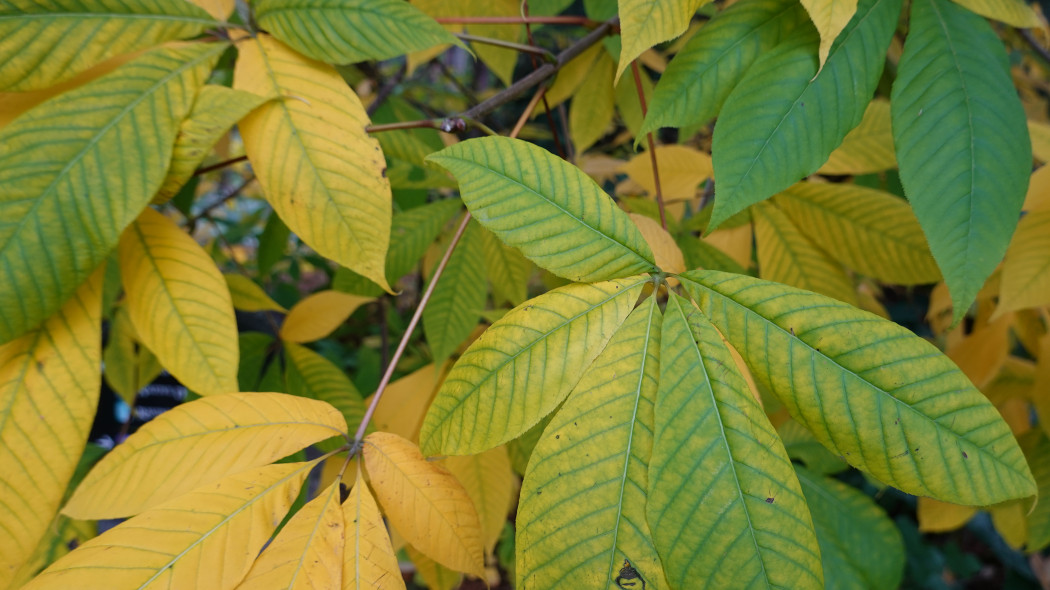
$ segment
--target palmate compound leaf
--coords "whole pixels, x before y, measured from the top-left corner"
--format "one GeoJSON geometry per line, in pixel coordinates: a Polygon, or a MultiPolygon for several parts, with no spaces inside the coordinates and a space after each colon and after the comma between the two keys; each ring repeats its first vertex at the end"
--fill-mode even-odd
{"type": "Polygon", "coordinates": [[[343,505],[343,511],[345,536],[342,590],[405,590],[405,584],[382,516],[364,478],[359,475],[343,505]]]}
{"type": "Polygon", "coordinates": [[[65,590],[71,588],[87,590],[138,590],[172,588],[197,588],[232,589],[240,582],[298,495],[303,482],[316,461],[304,463],[284,463],[250,469],[198,487],[132,518],[90,541],[54,563],[25,588],[36,590],[65,590]]]}
{"type": "Polygon", "coordinates": [[[420,435],[421,447],[426,454],[462,455],[481,452],[518,437],[552,411],[562,402],[634,307],[648,276],[590,284],[571,284],[551,291],[522,304],[497,321],[469,347],[450,372],[427,413],[420,435]]]}
{"type": "Polygon", "coordinates": [[[523,483],[517,518],[517,587],[526,590],[569,587],[591,590],[615,588],[626,560],[644,581],[646,589],[659,590],[669,588],[646,519],[649,460],[653,445],[653,407],[658,388],[661,314],[655,296],[638,307],[616,332],[606,349],[599,355],[544,432],[531,457],[523,483]]]}
{"type": "Polygon", "coordinates": [[[788,41],[764,54],[756,61],[730,95],[715,127],[712,150],[716,182],[716,197],[709,232],[734,214],[788,187],[820,168],[845,137],[861,120],[883,71],[886,51],[897,25],[902,0],[860,0],[856,14],[833,46],[824,67],[817,74],[816,35],[812,28],[802,29],[788,41]]]}
{"type": "Polygon", "coordinates": [[[0,7],[0,90],[23,91],[45,88],[69,78],[110,57],[143,49],[171,40],[191,38],[218,24],[207,12],[189,2],[175,2],[168,0],[7,0],[0,7]]]}
{"type": "Polygon", "coordinates": [[[125,227],[140,214],[165,177],[179,125],[191,108],[198,90],[227,45],[221,42],[170,45],[150,51],[102,77],[44,103],[0,130],[0,230],[0,307],[0,342],[7,342],[34,327],[55,312],[111,251],[125,227]]]}
{"type": "Polygon", "coordinates": [[[998,36],[984,19],[947,0],[917,0],[912,3],[911,25],[891,97],[892,122],[901,180],[951,293],[956,321],[968,311],[983,283],[1002,259],[1017,224],[1031,169],[1031,151],[1024,111],[1010,77],[1007,56],[998,36]]]}
{"type": "Polygon", "coordinates": [[[100,387],[102,269],[96,272],[56,314],[37,329],[0,347],[0,520],[4,523],[0,543],[0,587],[5,587],[26,560],[30,557],[52,521],[76,467],[95,414],[100,387]]]}
{"type": "Polygon", "coordinates": [[[742,355],[755,378],[784,403],[792,417],[807,427],[822,444],[851,464],[908,493],[969,505],[987,505],[1035,494],[1035,482],[1009,428],[992,405],[948,358],[932,345],[901,326],[827,297],[774,283],[716,271],[692,271],[679,277],[690,296],[742,355]]]}
{"type": "Polygon", "coordinates": [[[656,397],[653,451],[649,467],[647,517],[671,587],[677,588],[822,588],[821,561],[810,513],[784,446],[745,382],[717,331],[688,300],[672,294],[666,306],[661,337],[659,390],[656,397]]]}
{"type": "Polygon", "coordinates": [[[230,473],[269,463],[286,456],[308,445],[347,432],[347,426],[343,417],[336,409],[323,402],[277,393],[234,393],[203,398],[177,407],[152,420],[103,458],[89,473],[63,509],[63,513],[73,518],[86,519],[125,517],[136,514],[195,488],[215,481],[230,473]]]}
{"type": "Polygon", "coordinates": [[[261,96],[277,98],[252,112],[239,123],[247,154],[263,188],[265,196],[288,227],[317,252],[357,272],[389,291],[384,272],[392,216],[390,182],[384,177],[385,163],[378,143],[364,132],[369,119],[358,98],[331,66],[304,57],[265,34],[240,41],[233,87],[261,96]]]}
{"type": "Polygon", "coordinates": [[[458,143],[426,158],[451,172],[459,183],[463,201],[476,219],[505,243],[516,248],[540,267],[571,281],[587,282],[626,277],[656,270],[653,255],[640,233],[628,217],[597,184],[578,168],[542,148],[521,140],[501,137],[486,137],[458,143]]]}

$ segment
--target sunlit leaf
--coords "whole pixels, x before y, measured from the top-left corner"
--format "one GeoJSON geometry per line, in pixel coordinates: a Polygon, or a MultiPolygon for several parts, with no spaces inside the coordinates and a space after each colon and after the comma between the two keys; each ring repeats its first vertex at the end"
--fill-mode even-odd
{"type": "Polygon", "coordinates": [[[235,0],[189,0],[194,4],[204,9],[215,18],[221,20],[226,19],[233,13],[235,6],[235,0]]]}
{"type": "Polygon", "coordinates": [[[606,134],[613,120],[615,113],[615,98],[613,81],[616,62],[603,50],[584,80],[581,87],[574,97],[569,110],[569,132],[577,151],[581,153],[588,149],[606,134]]]}
{"type": "Polygon", "coordinates": [[[982,16],[1008,24],[1015,27],[1024,28],[1042,28],[1046,26],[1044,22],[1026,0],[952,0],[956,3],[982,16]]]}
{"type": "Polygon", "coordinates": [[[479,234],[482,229],[472,221],[465,230],[457,247],[453,252],[433,292],[430,300],[423,312],[423,326],[434,362],[439,365],[449,358],[459,345],[467,339],[479,322],[480,312],[485,306],[488,290],[484,275],[485,255],[479,234]]]}
{"type": "Polygon", "coordinates": [[[1030,212],[1022,218],[1011,242],[1004,261],[998,313],[1027,308],[1050,305],[1050,210],[1030,212]]]}
{"type": "Polygon", "coordinates": [[[383,393],[383,399],[376,409],[372,422],[377,430],[396,434],[414,442],[418,441],[420,428],[431,401],[444,379],[444,370],[438,371],[435,365],[431,363],[391,383],[383,393]]]}
{"type": "MultiPolygon", "coordinates": [[[[692,147],[677,145],[656,146],[655,152],[660,180],[662,197],[665,201],[690,200],[696,197],[698,189],[713,173],[710,155],[692,147]]],[[[623,171],[633,180],[641,185],[651,195],[655,195],[656,191],[651,154],[647,151],[635,156],[623,167],[623,171]]]]}
{"type": "Polygon", "coordinates": [[[894,149],[889,102],[884,99],[875,98],[868,106],[859,125],[848,133],[839,147],[834,150],[818,172],[822,174],[835,175],[873,173],[895,168],[897,164],[894,149]]]}
{"type": "Polygon", "coordinates": [[[858,0],[801,0],[801,4],[804,6],[820,35],[821,39],[818,52],[819,68],[823,67],[833,44],[857,10],[858,0]]]}
{"type": "Polygon", "coordinates": [[[443,462],[444,467],[461,483],[477,510],[481,527],[482,541],[486,554],[491,553],[500,537],[507,519],[508,512],[516,498],[516,481],[506,449],[501,446],[476,455],[447,457],[443,462]]]}
{"type": "Polygon", "coordinates": [[[348,319],[352,313],[364,304],[372,302],[375,298],[358,296],[331,290],[324,290],[313,294],[298,302],[289,312],[280,328],[280,335],[283,340],[290,342],[311,342],[328,336],[348,319]]]}
{"type": "Polygon", "coordinates": [[[378,507],[363,478],[359,476],[343,506],[343,516],[345,524],[345,536],[342,590],[404,590],[405,586],[394,550],[378,507]]]}
{"type": "Polygon", "coordinates": [[[673,39],[684,33],[697,9],[710,0],[618,0],[618,10],[622,35],[622,43],[616,75],[616,81],[630,66],[632,61],[645,51],[660,43],[673,39]]]}
{"type": "Polygon", "coordinates": [[[254,312],[259,311],[274,311],[287,312],[285,308],[276,302],[256,283],[251,279],[244,275],[232,273],[224,273],[223,277],[229,290],[234,308],[244,311],[254,312]]]}
{"type": "Polygon", "coordinates": [[[656,221],[648,217],[631,213],[630,218],[636,225],[654,254],[656,264],[663,272],[674,273],[684,272],[686,268],[683,255],[671,235],[656,221]]]}

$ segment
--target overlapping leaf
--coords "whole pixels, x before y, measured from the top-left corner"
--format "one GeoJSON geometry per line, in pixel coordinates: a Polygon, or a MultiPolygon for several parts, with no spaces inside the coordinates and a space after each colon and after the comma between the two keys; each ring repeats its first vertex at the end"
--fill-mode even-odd
{"type": "Polygon", "coordinates": [[[820,34],[821,39],[818,52],[819,68],[823,67],[834,42],[857,11],[857,0],[800,0],[809,14],[811,20],[820,34]]]}
{"type": "Polygon", "coordinates": [[[917,0],[912,3],[910,31],[893,88],[891,103],[894,135],[902,182],[951,293],[956,321],[967,312],[982,284],[997,266],[1007,248],[1023,202],[1031,166],[1031,152],[1024,112],[1010,77],[1006,55],[999,38],[985,20],[947,0],[917,0]]]}
{"type": "Polygon", "coordinates": [[[604,136],[611,124],[615,113],[615,101],[613,81],[616,63],[607,53],[603,51],[584,80],[580,89],[576,94],[570,107],[569,118],[570,135],[578,152],[583,153],[604,136]]]}
{"type": "Polygon", "coordinates": [[[130,516],[196,488],[214,482],[229,473],[269,463],[315,442],[346,432],[345,420],[337,410],[322,402],[275,393],[236,393],[204,398],[180,406],[152,420],[109,454],[92,469],[62,511],[69,516],[82,519],[130,516]]]}
{"type": "Polygon", "coordinates": [[[394,550],[378,507],[363,478],[359,476],[343,506],[343,515],[345,526],[345,536],[342,590],[404,590],[405,586],[394,550]]]}
{"type": "Polygon", "coordinates": [[[1040,28],[1046,26],[1044,22],[1026,0],[952,0],[956,3],[982,16],[1003,22],[1015,27],[1024,28],[1040,28]]]}
{"type": "Polygon", "coordinates": [[[630,67],[632,61],[645,51],[660,43],[670,40],[684,33],[697,9],[710,0],[618,0],[618,9],[622,34],[621,49],[615,79],[619,80],[621,75],[630,67]]]}
{"type": "MultiPolygon", "coordinates": [[[[283,345],[287,361],[286,370],[286,381],[288,393],[323,401],[339,410],[351,430],[357,429],[366,411],[360,394],[345,373],[323,356],[303,346],[290,342],[283,345]]],[[[332,451],[346,441],[339,436],[318,446],[324,451],[332,451]]]]}
{"type": "Polygon", "coordinates": [[[514,305],[522,304],[528,297],[528,283],[535,266],[518,251],[502,243],[489,231],[480,228],[479,232],[485,261],[485,268],[489,282],[492,286],[493,298],[498,304],[502,299],[514,305]]]}
{"type": "Polygon", "coordinates": [[[516,501],[516,481],[506,449],[502,447],[498,447],[476,455],[446,457],[443,465],[462,485],[476,508],[481,528],[481,535],[486,554],[492,553],[505,527],[509,509],[516,501]]]}
{"type": "Polygon", "coordinates": [[[34,327],[57,310],[115,246],[122,230],[137,217],[161,184],[167,170],[179,125],[192,106],[196,93],[226,45],[201,43],[160,48],[149,52],[105,76],[44,103],[0,130],[0,185],[5,186],[0,202],[0,280],[6,287],[0,291],[0,342],[7,342],[34,327]],[[85,113],[85,104],[94,105],[85,113]]]}
{"type": "Polygon", "coordinates": [[[695,271],[681,275],[682,284],[704,312],[739,351],[756,378],[783,402],[793,417],[807,427],[821,443],[853,465],[906,492],[963,504],[984,505],[1034,495],[1036,488],[1030,472],[1010,430],[995,409],[950,360],[930,344],[896,324],[820,295],[747,277],[712,271],[695,271]]]}
{"type": "Polygon", "coordinates": [[[361,306],[372,301],[373,297],[364,297],[331,290],[324,290],[310,295],[297,303],[289,312],[281,326],[279,333],[282,339],[289,342],[308,342],[318,340],[329,335],[341,325],[361,306]]]}
{"type": "Polygon", "coordinates": [[[276,302],[256,283],[245,275],[224,272],[223,276],[229,290],[234,308],[244,311],[275,311],[286,312],[285,308],[276,302]]]}
{"type": "Polygon", "coordinates": [[[109,325],[107,345],[103,353],[103,360],[105,368],[104,377],[109,386],[130,406],[134,403],[137,393],[156,378],[163,369],[154,355],[141,342],[128,315],[126,306],[122,306],[116,310],[109,325]]]}
{"type": "Polygon", "coordinates": [[[829,175],[864,174],[878,172],[896,167],[889,101],[877,97],[868,106],[860,123],[846,135],[839,147],[834,150],[818,172],[829,175]]]}
{"type": "Polygon", "coordinates": [[[546,293],[516,308],[494,324],[468,348],[449,374],[434,400],[424,421],[420,436],[421,446],[427,454],[473,454],[497,446],[522,434],[561,403],[633,308],[647,279],[639,277],[593,284],[571,284],[546,293]]]}
{"type": "MultiPolygon", "coordinates": [[[[1033,430],[1022,437],[1020,443],[1027,457],[1037,483],[1039,487],[1040,497],[1045,497],[1044,494],[1050,494],[1050,443],[1044,431],[1033,430]]],[[[1028,540],[1027,550],[1032,551],[1040,551],[1050,544],[1050,507],[1042,502],[1038,502],[1027,516],[1028,540]]]]}
{"type": "Polygon", "coordinates": [[[1050,211],[1035,211],[1027,214],[1020,222],[1006,255],[1003,267],[1000,301],[997,313],[1046,305],[1050,304],[1050,211]]]}
{"type": "Polygon", "coordinates": [[[485,256],[480,236],[481,228],[472,221],[465,230],[457,247],[453,252],[441,276],[423,313],[423,326],[434,362],[439,365],[449,358],[459,345],[468,338],[480,319],[480,313],[485,305],[488,291],[484,273],[485,256]]]}

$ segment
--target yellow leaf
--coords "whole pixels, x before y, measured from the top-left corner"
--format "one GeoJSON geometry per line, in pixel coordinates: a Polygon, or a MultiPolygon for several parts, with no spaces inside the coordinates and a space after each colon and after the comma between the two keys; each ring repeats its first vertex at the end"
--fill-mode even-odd
{"type": "Polygon", "coordinates": [[[363,478],[359,477],[343,506],[343,515],[346,526],[343,565],[343,590],[403,590],[405,586],[389,536],[378,507],[363,478]]]}
{"type": "Polygon", "coordinates": [[[820,36],[820,43],[818,52],[819,68],[822,68],[826,61],[833,43],[857,11],[857,0],[801,0],[801,3],[808,13],[820,36]]]}
{"type": "Polygon", "coordinates": [[[615,98],[613,80],[615,69],[615,62],[604,50],[599,56],[572,101],[569,111],[569,127],[571,137],[578,153],[582,153],[603,137],[612,122],[615,112],[615,98]]]}
{"type": "Polygon", "coordinates": [[[118,251],[129,316],[139,336],[167,370],[190,389],[202,395],[237,391],[238,344],[236,322],[229,293],[219,271],[207,253],[172,221],[152,209],[146,209],[121,235],[118,251]]]}
{"type": "Polygon", "coordinates": [[[1050,210],[1030,212],[1022,218],[1013,237],[1003,262],[999,304],[996,315],[1015,310],[1050,305],[1050,210]]]}
{"type": "Polygon", "coordinates": [[[364,131],[370,121],[358,98],[331,66],[308,59],[265,34],[238,44],[239,54],[235,69],[234,88],[262,96],[279,98],[256,109],[239,123],[247,154],[257,174],[266,197],[288,227],[316,251],[362,275],[389,291],[384,269],[392,218],[390,185],[385,175],[385,162],[378,143],[364,131]]]}
{"type": "Polygon", "coordinates": [[[133,515],[196,488],[218,480],[227,474],[265,464],[286,456],[308,445],[346,432],[346,422],[339,412],[326,403],[279,393],[235,393],[203,398],[178,406],[149,422],[106,456],[91,470],[63,509],[63,513],[74,518],[113,518],[133,515]]]}
{"type": "Polygon", "coordinates": [[[661,227],[659,223],[648,217],[634,213],[628,213],[629,216],[641,232],[653,253],[657,265],[662,271],[670,273],[680,273],[686,270],[683,254],[669,233],[661,227]]]}
{"type": "Polygon", "coordinates": [[[347,320],[352,313],[363,304],[371,302],[374,298],[358,296],[332,290],[316,292],[297,303],[289,312],[280,329],[280,337],[287,341],[299,343],[314,341],[326,337],[347,320]]]}
{"type": "Polygon", "coordinates": [[[242,580],[261,549],[294,501],[304,480],[316,462],[278,464],[247,470],[203,486],[130,519],[90,541],[53,564],[25,588],[36,590],[102,590],[192,588],[233,588],[242,580]]]}
{"type": "Polygon", "coordinates": [[[991,507],[989,511],[994,525],[996,529],[1009,546],[1016,550],[1021,548],[1027,540],[1028,534],[1026,516],[1027,511],[1025,507],[1026,502],[1022,500],[1016,500],[991,507]]]}
{"type": "Polygon", "coordinates": [[[1015,27],[1024,28],[1044,28],[1045,24],[1034,9],[1029,6],[1024,0],[953,0],[958,4],[982,16],[1008,24],[1015,27]]]}
{"type": "Polygon", "coordinates": [[[103,358],[105,370],[103,375],[109,385],[129,406],[133,405],[137,393],[156,378],[163,369],[154,355],[142,344],[129,318],[126,306],[121,306],[117,310],[110,324],[108,342],[103,354],[103,358]]]}
{"type": "Polygon", "coordinates": [[[225,20],[232,14],[235,4],[235,0],[190,0],[191,2],[204,9],[216,19],[225,20]]]}
{"type": "Polygon", "coordinates": [[[1022,206],[1023,210],[1031,212],[1036,211],[1045,211],[1050,210],[1050,165],[1044,165],[1037,170],[1031,175],[1028,189],[1025,200],[1022,206]]]}
{"type": "Polygon", "coordinates": [[[363,452],[364,459],[377,497],[392,525],[415,547],[442,565],[481,577],[484,573],[483,548],[477,512],[463,487],[446,469],[424,459],[417,446],[402,437],[390,433],[376,432],[366,436],[363,452]]]}
{"type": "Polygon", "coordinates": [[[752,267],[753,233],[751,224],[745,224],[734,228],[721,228],[703,237],[702,240],[726,254],[745,269],[752,267]]]}
{"type": "Polygon", "coordinates": [[[0,580],[10,580],[24,562],[30,558],[55,515],[84,447],[97,407],[101,376],[101,297],[103,269],[98,269],[57,313],[40,327],[0,347],[0,522],[4,523],[0,541],[0,580]]]}
{"type": "MultiPolygon", "coordinates": [[[[447,365],[439,372],[434,364],[429,364],[420,369],[391,383],[384,392],[383,397],[374,414],[372,422],[377,430],[396,434],[413,442],[418,442],[419,431],[431,401],[442,383],[447,372],[447,365]]],[[[365,402],[370,403],[372,398],[370,396],[365,402]]]]}
{"type": "MultiPolygon", "coordinates": [[[[413,0],[411,4],[433,18],[451,17],[464,15],[494,17],[521,17],[520,0],[413,0]]],[[[506,85],[511,84],[515,67],[519,56],[517,51],[473,42],[470,47],[492,72],[506,85]]],[[[510,42],[524,42],[524,27],[519,25],[497,24],[480,24],[462,25],[445,25],[447,30],[510,42]]],[[[409,55],[409,72],[419,64],[434,58],[448,48],[448,45],[409,55]]]]}
{"type": "Polygon", "coordinates": [[[961,528],[965,523],[977,513],[977,508],[970,506],[964,506],[943,502],[926,497],[918,497],[917,516],[920,531],[934,533],[947,532],[961,528]]]}
{"type": "Polygon", "coordinates": [[[1015,436],[1019,436],[1024,433],[1032,429],[1031,420],[1032,411],[1030,405],[1026,400],[1019,398],[1011,398],[996,406],[1004,420],[1010,427],[1011,431],[1015,436]]]}
{"type": "MultiPolygon", "coordinates": [[[[655,150],[663,200],[667,201],[688,200],[696,197],[697,189],[704,181],[713,176],[712,160],[710,155],[692,147],[676,145],[657,146],[655,150]]],[[[644,188],[650,196],[655,196],[656,190],[650,153],[646,151],[635,156],[623,167],[622,171],[644,188]]]]}
{"type": "Polygon", "coordinates": [[[515,476],[505,447],[501,446],[476,455],[458,456],[450,456],[442,463],[463,486],[477,510],[481,525],[482,540],[486,553],[492,553],[504,527],[508,511],[515,494],[515,476]]]}
{"type": "MultiPolygon", "coordinates": [[[[588,75],[592,71],[599,57],[606,53],[604,46],[599,43],[592,46],[570,61],[558,71],[557,76],[545,95],[548,105],[552,108],[568,99],[580,89],[588,75]]],[[[543,108],[538,108],[533,112],[534,117],[543,113],[543,108]]]]}
{"type": "Polygon", "coordinates": [[[251,568],[243,581],[237,588],[241,590],[258,589],[334,589],[339,587],[342,580],[344,541],[344,522],[339,483],[335,482],[293,515],[274,539],[265,549],[251,568]]]}
{"type": "Polygon", "coordinates": [[[633,60],[647,50],[660,43],[676,38],[686,31],[695,12],[710,0],[618,0],[621,34],[621,52],[615,78],[617,82],[633,60]]]}
{"type": "Polygon", "coordinates": [[[849,132],[843,140],[842,144],[830,154],[828,161],[817,171],[822,174],[832,175],[863,174],[878,172],[896,167],[896,160],[892,133],[889,101],[880,98],[872,100],[869,104],[859,125],[849,132]]]}
{"type": "Polygon", "coordinates": [[[270,310],[284,312],[288,311],[267,295],[265,291],[251,279],[243,275],[226,272],[223,276],[229,290],[234,308],[244,311],[252,312],[270,310]]]}
{"type": "Polygon", "coordinates": [[[1013,356],[1009,356],[1003,364],[999,372],[989,384],[981,389],[992,403],[998,406],[1011,398],[1031,399],[1036,377],[1036,364],[1031,361],[1013,356]]]}
{"type": "Polygon", "coordinates": [[[929,306],[925,319],[930,325],[932,331],[935,335],[939,336],[943,334],[951,327],[953,318],[952,313],[952,302],[945,282],[938,282],[931,291],[929,299],[929,306]]]}
{"type": "Polygon", "coordinates": [[[984,388],[1000,370],[1006,360],[1009,347],[1008,333],[1013,318],[1004,315],[991,324],[976,330],[948,349],[946,353],[959,367],[977,388],[984,388]]]}
{"type": "Polygon", "coordinates": [[[1032,144],[1032,149],[1035,159],[1045,163],[1050,162],[1050,124],[1034,121],[1028,121],[1028,126],[1030,137],[1032,144]]]}
{"type": "Polygon", "coordinates": [[[406,553],[416,568],[416,572],[430,590],[453,590],[460,587],[463,578],[462,574],[445,567],[431,559],[410,545],[404,547],[406,553]]]}

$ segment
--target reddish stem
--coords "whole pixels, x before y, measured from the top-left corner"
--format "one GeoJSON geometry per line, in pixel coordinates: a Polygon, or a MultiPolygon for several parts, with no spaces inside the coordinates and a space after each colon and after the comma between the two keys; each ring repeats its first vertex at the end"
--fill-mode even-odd
{"type": "MultiPolygon", "coordinates": [[[[653,173],[654,178],[655,194],[659,209],[661,225],[664,230],[667,230],[667,225],[665,213],[665,207],[662,192],[652,131],[647,134],[647,139],[653,173]]],[[[632,73],[640,103],[643,119],[647,114],[647,105],[641,80],[641,76],[636,60],[631,63],[632,73]]]]}

